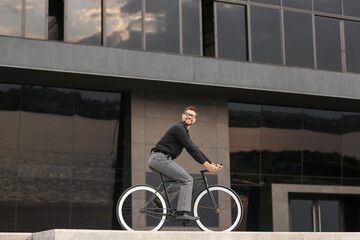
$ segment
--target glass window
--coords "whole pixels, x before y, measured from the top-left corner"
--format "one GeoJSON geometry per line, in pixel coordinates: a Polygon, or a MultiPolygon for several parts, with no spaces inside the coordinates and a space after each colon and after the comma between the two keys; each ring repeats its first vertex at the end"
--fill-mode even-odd
{"type": "Polygon", "coordinates": [[[146,3],[145,29],[146,39],[146,49],[149,50],[178,53],[180,52],[179,44],[179,4],[178,0],[169,1],[167,0],[147,0],[146,3]]]}
{"type": "Polygon", "coordinates": [[[359,17],[360,17],[360,1],[358,0],[343,0],[344,15],[348,16],[359,17]]]}
{"type": "Polygon", "coordinates": [[[128,48],[137,49],[141,49],[142,23],[142,19],[141,0],[108,0],[106,3],[106,45],[111,47],[128,48]]]}
{"type": "Polygon", "coordinates": [[[338,14],[342,14],[341,7],[341,0],[313,0],[314,2],[314,11],[324,12],[338,14]]]}
{"type": "Polygon", "coordinates": [[[221,58],[229,58],[242,60],[247,61],[247,44],[246,21],[246,10],[245,6],[234,5],[217,3],[217,20],[218,42],[218,56],[221,58]]]}
{"type": "MultiPolygon", "coordinates": [[[[346,179],[344,179],[344,184],[348,184],[351,182],[358,183],[355,185],[360,185],[360,150],[358,146],[360,139],[360,113],[344,112],[343,115],[343,124],[342,122],[343,129],[343,133],[342,137],[343,143],[342,142],[343,149],[342,147],[343,155],[343,177],[351,179],[358,179],[355,181],[349,181],[346,179]]],[[[349,185],[354,185],[353,183],[349,185]]]]}
{"type": "Polygon", "coordinates": [[[22,14],[22,0],[13,0],[11,1],[0,1],[0,35],[17,36],[21,36],[22,14]]]}
{"type": "Polygon", "coordinates": [[[289,7],[301,9],[311,10],[312,8],[311,4],[311,0],[283,0],[283,6],[285,7],[289,7]]]}
{"type": "Polygon", "coordinates": [[[309,176],[312,178],[306,178],[305,183],[330,184],[340,184],[341,170],[341,163],[342,141],[341,131],[342,123],[342,112],[309,109],[304,109],[304,149],[303,153],[304,163],[303,170],[304,176],[309,176]]]}
{"type": "Polygon", "coordinates": [[[268,4],[276,5],[280,5],[280,0],[251,0],[251,2],[263,3],[268,4]]]}
{"type": "Polygon", "coordinates": [[[360,73],[360,44],[359,46],[360,38],[360,23],[356,22],[353,22],[345,21],[345,40],[346,48],[345,46],[346,52],[346,61],[347,71],[352,72],[360,73]]]}
{"type": "Polygon", "coordinates": [[[262,151],[261,164],[261,174],[280,175],[297,175],[299,178],[301,174],[302,154],[302,150],[303,138],[302,134],[303,110],[299,108],[292,108],[272,106],[262,106],[262,125],[263,123],[261,138],[262,151]]]}
{"type": "MultiPolygon", "coordinates": [[[[0,84],[0,147],[0,156],[5,156],[7,151],[10,149],[17,149],[19,142],[19,130],[20,112],[19,114],[20,106],[20,88],[18,85],[4,84],[0,84]]],[[[14,163],[9,158],[5,157],[0,157],[0,163],[14,163]]],[[[0,177],[2,176],[0,169],[0,177]]]]}
{"type": "Polygon", "coordinates": [[[183,54],[199,55],[201,54],[200,43],[200,19],[199,4],[199,0],[182,0],[182,20],[183,26],[182,24],[183,30],[182,28],[183,36],[183,54]]]}
{"type": "Polygon", "coordinates": [[[340,32],[339,24],[339,20],[327,18],[317,17],[315,19],[316,41],[317,63],[319,69],[323,69],[340,71],[342,70],[341,55],[340,32]]]}
{"type": "Polygon", "coordinates": [[[229,126],[230,150],[231,172],[235,174],[232,175],[232,181],[238,184],[248,181],[248,182],[259,183],[259,176],[256,174],[260,174],[260,157],[261,145],[260,141],[261,135],[261,106],[258,105],[235,103],[229,103],[229,126]]]}
{"type": "Polygon", "coordinates": [[[312,18],[310,14],[301,13],[288,11],[284,11],[284,20],[285,42],[286,65],[308,67],[314,67],[313,43],[312,28],[312,18]]]}
{"type": "Polygon", "coordinates": [[[251,31],[252,49],[253,61],[257,62],[261,62],[281,64],[281,49],[280,26],[280,21],[279,10],[275,9],[271,9],[259,7],[251,7],[251,31]]]}
{"type": "Polygon", "coordinates": [[[312,222],[313,216],[312,211],[313,213],[313,201],[311,200],[291,199],[289,203],[289,206],[291,230],[293,232],[310,232],[314,231],[312,222]]]}
{"type": "Polygon", "coordinates": [[[21,92],[21,105],[22,109],[21,116],[21,121],[20,146],[24,149],[30,149],[33,151],[45,151],[68,152],[72,151],[73,125],[73,91],[65,89],[49,88],[43,87],[23,86],[21,92]]]}
{"type": "Polygon", "coordinates": [[[26,1],[26,27],[25,36],[29,38],[44,39],[45,39],[45,5],[46,0],[33,0],[31,1],[26,1]]]}
{"type": "Polygon", "coordinates": [[[76,1],[68,1],[67,10],[68,14],[67,19],[67,41],[71,42],[88,44],[95,45],[101,45],[101,0],[78,0],[76,1]]]}

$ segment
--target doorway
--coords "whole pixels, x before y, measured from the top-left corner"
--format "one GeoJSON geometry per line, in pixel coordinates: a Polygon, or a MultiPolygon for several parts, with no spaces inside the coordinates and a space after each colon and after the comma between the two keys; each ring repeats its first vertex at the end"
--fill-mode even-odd
{"type": "Polygon", "coordinates": [[[290,226],[291,231],[296,232],[339,232],[344,231],[344,226],[343,222],[344,217],[343,210],[343,199],[311,198],[290,198],[290,226]]]}

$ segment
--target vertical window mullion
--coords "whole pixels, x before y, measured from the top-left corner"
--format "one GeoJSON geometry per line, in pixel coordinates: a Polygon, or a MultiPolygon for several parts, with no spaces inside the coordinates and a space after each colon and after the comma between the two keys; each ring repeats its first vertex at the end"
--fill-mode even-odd
{"type": "Polygon", "coordinates": [[[252,59],[252,47],[251,30],[251,15],[250,6],[248,3],[246,6],[247,23],[247,41],[248,47],[247,45],[248,51],[248,61],[250,62],[254,61],[252,59]]]}
{"type": "Polygon", "coordinates": [[[64,42],[67,42],[68,40],[68,0],[64,0],[64,42]]]}
{"type": "Polygon", "coordinates": [[[314,59],[314,69],[317,69],[318,68],[317,63],[317,54],[316,39],[315,22],[315,15],[316,14],[312,13],[312,25],[313,39],[313,43],[314,59]]]}
{"type": "Polygon", "coordinates": [[[217,10],[217,2],[214,2],[213,10],[214,14],[214,32],[215,48],[215,58],[218,58],[218,27],[217,10]]]}
{"type": "Polygon", "coordinates": [[[141,29],[142,34],[141,41],[142,46],[141,47],[142,50],[146,50],[146,38],[145,25],[146,11],[145,7],[146,9],[146,3],[145,1],[147,0],[142,0],[141,4],[143,5],[141,6],[142,12],[142,21],[141,25],[142,31],[141,29]]]}
{"type": "Polygon", "coordinates": [[[347,70],[346,61],[346,51],[345,38],[344,21],[345,20],[341,20],[339,21],[340,27],[340,36],[341,52],[342,70],[344,72],[348,71],[347,70]]]}
{"type": "Polygon", "coordinates": [[[284,21],[284,11],[282,7],[280,10],[280,31],[281,37],[281,51],[282,65],[286,65],[286,61],[285,39],[284,21]]]}
{"type": "Polygon", "coordinates": [[[183,15],[182,10],[182,0],[178,0],[179,8],[179,46],[180,54],[183,54],[183,25],[182,18],[183,20],[182,13],[183,15]]]}
{"type": "Polygon", "coordinates": [[[22,19],[21,23],[22,21],[21,28],[21,37],[25,37],[26,28],[25,30],[26,23],[25,20],[26,22],[26,0],[22,0],[22,19]]]}
{"type": "Polygon", "coordinates": [[[203,27],[202,19],[203,21],[202,17],[203,19],[202,13],[203,15],[202,10],[202,4],[201,0],[198,0],[199,6],[199,22],[200,38],[200,56],[203,56],[203,30],[202,25],[203,27]]]}

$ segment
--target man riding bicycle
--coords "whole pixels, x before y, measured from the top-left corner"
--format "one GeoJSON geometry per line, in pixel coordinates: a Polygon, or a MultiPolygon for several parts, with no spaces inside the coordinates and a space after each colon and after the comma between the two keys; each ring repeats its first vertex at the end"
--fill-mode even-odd
{"type": "MultiPolygon", "coordinates": [[[[148,164],[150,168],[163,174],[167,178],[177,181],[168,186],[167,189],[169,200],[172,201],[179,194],[176,215],[176,221],[185,221],[187,220],[192,221],[200,219],[191,215],[191,204],[193,179],[183,168],[174,161],[180,154],[184,148],[185,148],[190,155],[198,162],[204,165],[209,172],[215,172],[222,169],[222,165],[213,164],[194,144],[191,140],[188,129],[196,122],[197,112],[196,107],[190,106],[185,108],[185,109],[180,122],[172,126],[152,149],[148,164]]],[[[154,202],[157,204],[155,198],[154,202]]]]}

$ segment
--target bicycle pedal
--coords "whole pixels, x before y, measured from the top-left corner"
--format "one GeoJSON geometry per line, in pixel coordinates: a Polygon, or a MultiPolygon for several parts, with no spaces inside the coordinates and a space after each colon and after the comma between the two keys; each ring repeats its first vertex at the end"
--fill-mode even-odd
{"type": "Polygon", "coordinates": [[[189,227],[191,222],[189,221],[183,221],[183,226],[185,227],[189,227]]]}

